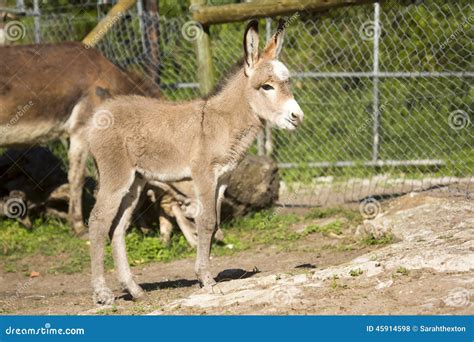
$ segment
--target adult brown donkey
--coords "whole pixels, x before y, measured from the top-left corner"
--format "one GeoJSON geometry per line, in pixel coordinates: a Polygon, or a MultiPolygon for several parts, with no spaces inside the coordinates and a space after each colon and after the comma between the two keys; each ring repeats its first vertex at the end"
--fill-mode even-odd
{"type": "MultiPolygon", "coordinates": [[[[134,77],[123,72],[95,50],[87,48],[79,42],[54,44],[11,46],[0,47],[0,146],[5,147],[41,144],[55,139],[70,136],[69,159],[70,168],[69,177],[71,193],[69,211],[69,216],[77,234],[83,231],[82,209],[81,205],[82,187],[88,150],[82,135],[84,125],[93,112],[93,108],[114,95],[136,94],[140,95],[157,96],[159,92],[149,84],[145,84],[134,77]]],[[[99,128],[110,124],[102,117],[102,121],[94,122],[99,128]]]]}
{"type": "Polygon", "coordinates": [[[294,130],[303,119],[303,112],[290,91],[288,69],[277,59],[283,40],[284,23],[280,22],[279,28],[260,55],[258,49],[258,22],[250,21],[244,35],[244,66],[230,77],[221,91],[210,98],[181,103],[166,102],[138,96],[114,98],[97,109],[91,121],[100,121],[101,116],[113,118],[113,125],[103,130],[92,124],[88,134],[90,150],[96,161],[99,172],[99,189],[96,203],[89,221],[91,244],[93,294],[95,303],[110,304],[114,301],[114,295],[106,285],[104,274],[104,255],[105,243],[108,233],[112,236],[113,255],[120,283],[136,298],[143,296],[143,291],[133,279],[127,259],[124,237],[140,193],[146,181],[172,182],[192,179],[200,210],[196,219],[198,234],[198,246],[195,270],[198,278],[204,287],[209,288],[215,284],[209,268],[211,240],[217,226],[221,198],[225,189],[226,177],[238,164],[262,127],[263,121],[267,121],[282,129],[294,130]]]}

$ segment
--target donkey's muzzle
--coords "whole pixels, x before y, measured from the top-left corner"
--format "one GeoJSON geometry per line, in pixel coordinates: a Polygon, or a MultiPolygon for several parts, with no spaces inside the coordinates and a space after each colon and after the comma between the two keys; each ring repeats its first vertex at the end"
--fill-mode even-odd
{"type": "Polygon", "coordinates": [[[302,112],[300,113],[298,113],[292,112],[290,116],[291,117],[291,121],[295,123],[297,125],[303,121],[303,118],[304,116],[302,112]]]}
{"type": "Polygon", "coordinates": [[[290,122],[296,127],[302,122],[304,117],[304,113],[303,113],[300,108],[299,110],[293,111],[291,112],[290,117],[290,122]]]}

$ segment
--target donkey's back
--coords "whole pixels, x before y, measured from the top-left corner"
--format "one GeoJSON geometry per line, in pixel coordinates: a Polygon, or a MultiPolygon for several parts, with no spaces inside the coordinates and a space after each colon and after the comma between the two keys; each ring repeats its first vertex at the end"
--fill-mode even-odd
{"type": "MultiPolygon", "coordinates": [[[[87,110],[80,111],[83,115],[72,115],[79,112],[78,104],[82,101],[82,107],[86,106],[91,109],[113,95],[132,93],[143,93],[129,77],[94,49],[87,49],[83,44],[75,42],[68,43],[33,45],[5,46],[0,48],[0,104],[0,146],[43,143],[70,133],[77,126],[87,122],[87,110]]],[[[89,116],[93,110],[89,110],[89,116]]]]}
{"type": "Polygon", "coordinates": [[[91,119],[87,130],[90,152],[97,159],[100,168],[103,160],[114,159],[133,168],[139,172],[146,174],[151,170],[161,170],[160,174],[148,175],[152,178],[161,181],[172,181],[173,175],[180,179],[190,177],[189,155],[203,137],[204,132],[201,126],[203,118],[202,113],[204,101],[198,100],[180,104],[171,102],[138,96],[119,96],[106,102],[96,109],[91,119]],[[109,146],[108,150],[102,147],[109,146]]]}

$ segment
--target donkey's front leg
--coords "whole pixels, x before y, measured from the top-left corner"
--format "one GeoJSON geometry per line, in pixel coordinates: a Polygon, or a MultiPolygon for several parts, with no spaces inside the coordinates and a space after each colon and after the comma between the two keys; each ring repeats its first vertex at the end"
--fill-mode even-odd
{"type": "Polygon", "coordinates": [[[223,183],[218,186],[217,193],[217,200],[216,209],[217,221],[216,230],[214,236],[215,240],[221,242],[224,240],[224,234],[220,227],[221,221],[221,213],[222,203],[224,198],[224,194],[228,186],[226,183],[223,183]]]}
{"type": "Polygon", "coordinates": [[[196,179],[195,184],[196,195],[201,210],[196,219],[198,236],[197,257],[195,267],[195,271],[199,281],[203,287],[210,287],[216,283],[211,274],[209,262],[212,237],[216,227],[217,218],[216,213],[216,198],[217,184],[213,180],[205,179],[196,179]]]}

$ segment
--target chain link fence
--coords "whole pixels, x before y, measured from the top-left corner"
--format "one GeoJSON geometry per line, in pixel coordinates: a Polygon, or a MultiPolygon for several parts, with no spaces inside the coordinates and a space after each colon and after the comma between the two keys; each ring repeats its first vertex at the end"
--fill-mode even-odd
{"type": "MultiPolygon", "coordinates": [[[[293,74],[293,91],[305,114],[305,121],[296,133],[268,130],[260,148],[254,150],[271,156],[280,164],[282,183],[280,201],[284,204],[311,206],[363,200],[375,196],[390,196],[413,191],[438,187],[469,196],[474,186],[474,163],[472,31],[474,20],[471,1],[463,0],[452,2],[433,0],[397,1],[388,0],[380,3],[340,8],[321,13],[296,12],[290,18],[281,59],[293,74]]],[[[160,85],[165,97],[174,100],[191,99],[200,96],[194,42],[202,27],[188,17],[172,17],[166,13],[145,13],[140,4],[126,13],[96,46],[102,53],[120,67],[138,72],[160,85]]],[[[74,8],[73,13],[45,12],[38,6],[19,22],[24,30],[17,43],[81,40],[107,12],[111,5],[87,5],[74,8]]],[[[243,23],[230,23],[210,26],[214,72],[216,80],[222,77],[242,55],[243,23]]],[[[267,38],[276,27],[276,23],[271,19],[261,19],[267,38]]]]}

